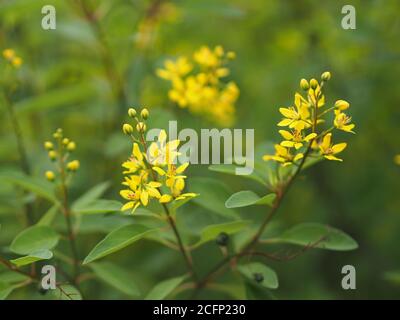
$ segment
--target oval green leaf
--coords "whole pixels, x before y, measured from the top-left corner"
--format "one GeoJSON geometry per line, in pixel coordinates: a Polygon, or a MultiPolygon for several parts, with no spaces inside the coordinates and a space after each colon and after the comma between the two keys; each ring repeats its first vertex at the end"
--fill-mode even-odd
{"type": "Polygon", "coordinates": [[[129,272],[118,266],[112,263],[108,262],[103,262],[99,263],[94,263],[90,264],[90,267],[94,272],[98,278],[112,287],[116,289],[129,296],[139,296],[140,292],[132,277],[129,272]]]}
{"type": "Polygon", "coordinates": [[[34,252],[26,256],[11,260],[9,261],[11,262],[18,267],[24,266],[38,261],[51,259],[53,257],[53,253],[50,251],[46,249],[42,250],[40,250],[36,252],[34,252]]]}
{"type": "Polygon", "coordinates": [[[247,279],[253,283],[257,284],[256,280],[254,279],[254,275],[258,273],[263,276],[263,280],[258,285],[271,289],[276,289],[279,285],[278,278],[274,270],[267,266],[263,264],[258,262],[250,263],[243,265],[238,265],[238,269],[247,279]]]}
{"type": "Polygon", "coordinates": [[[357,249],[358,245],[356,241],[344,232],[326,225],[315,223],[302,223],[286,231],[277,239],[272,239],[271,242],[284,243],[305,246],[313,246],[317,248],[340,251],[345,251],[357,249]]]}
{"type": "Polygon", "coordinates": [[[142,225],[127,225],[119,228],[115,230],[110,233],[101,241],[95,246],[83,262],[83,264],[87,264],[110,254],[120,250],[144,237],[148,234],[157,229],[151,229],[142,225]]]}
{"type": "Polygon", "coordinates": [[[256,194],[254,192],[250,191],[246,190],[248,191],[241,191],[234,194],[230,196],[228,200],[226,201],[225,206],[228,208],[236,208],[249,206],[254,205],[267,205],[271,206],[276,197],[277,196],[273,193],[263,196],[265,197],[260,197],[256,194]]]}
{"type": "Polygon", "coordinates": [[[59,234],[51,228],[47,226],[33,226],[27,229],[26,229],[17,235],[10,246],[10,250],[18,254],[25,255],[29,255],[34,252],[37,252],[41,250],[48,250],[53,248],[57,245],[59,238],[59,234]]]}
{"type": "Polygon", "coordinates": [[[171,292],[183,282],[186,277],[187,276],[182,276],[174,278],[166,280],[165,280],[157,284],[148,294],[145,299],[148,300],[162,300],[166,298],[171,292]]]}

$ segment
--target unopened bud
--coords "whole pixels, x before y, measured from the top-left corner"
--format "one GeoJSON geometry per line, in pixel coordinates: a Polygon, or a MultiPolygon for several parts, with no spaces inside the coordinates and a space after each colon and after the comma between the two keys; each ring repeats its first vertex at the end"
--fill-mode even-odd
{"type": "Polygon", "coordinates": [[[44,144],[44,146],[46,150],[52,150],[54,147],[53,143],[49,141],[46,141],[44,144]]]}
{"type": "Polygon", "coordinates": [[[141,110],[141,116],[145,121],[149,116],[149,112],[147,108],[145,108],[141,110]]]}
{"type": "Polygon", "coordinates": [[[345,110],[349,108],[350,106],[350,105],[347,101],[343,100],[337,100],[335,103],[335,107],[339,109],[340,110],[345,110]]]}
{"type": "Polygon", "coordinates": [[[134,108],[130,108],[129,107],[128,112],[129,117],[133,118],[136,117],[137,113],[135,109],[134,108]]]}
{"type": "Polygon", "coordinates": [[[301,89],[305,91],[307,91],[310,87],[310,86],[307,80],[303,78],[302,80],[301,78],[300,85],[301,89]]]}
{"type": "Polygon", "coordinates": [[[312,89],[316,89],[318,86],[318,82],[317,80],[313,78],[313,79],[310,80],[310,86],[312,89]]]}
{"type": "Polygon", "coordinates": [[[67,165],[67,169],[70,171],[76,171],[78,170],[80,166],[80,162],[78,160],[74,160],[70,162],[67,165]]]}
{"type": "Polygon", "coordinates": [[[136,126],[136,130],[140,133],[142,133],[146,131],[146,124],[142,122],[139,122],[136,126]]]}
{"type": "Polygon", "coordinates": [[[231,51],[230,50],[227,54],[227,58],[231,60],[235,59],[236,57],[236,56],[235,52],[231,51]]]}
{"type": "Polygon", "coordinates": [[[53,171],[46,171],[45,174],[46,179],[49,181],[51,181],[51,182],[55,180],[55,175],[53,171]]]}
{"type": "Polygon", "coordinates": [[[57,156],[57,155],[56,151],[52,150],[51,151],[50,150],[48,154],[49,158],[53,161],[56,160],[57,156]]]}
{"type": "Polygon", "coordinates": [[[62,141],[63,145],[69,145],[67,144],[71,141],[67,138],[64,138],[62,141]]]}
{"type": "Polygon", "coordinates": [[[69,142],[67,146],[67,150],[70,151],[70,152],[75,150],[76,148],[76,143],[72,141],[70,142],[69,142]]]}
{"type": "Polygon", "coordinates": [[[129,124],[124,124],[122,128],[123,132],[127,135],[128,135],[132,134],[134,130],[133,131],[133,127],[129,124]]]}
{"type": "Polygon", "coordinates": [[[329,81],[331,77],[331,73],[327,71],[323,73],[322,72],[321,79],[324,81],[329,81]]]}

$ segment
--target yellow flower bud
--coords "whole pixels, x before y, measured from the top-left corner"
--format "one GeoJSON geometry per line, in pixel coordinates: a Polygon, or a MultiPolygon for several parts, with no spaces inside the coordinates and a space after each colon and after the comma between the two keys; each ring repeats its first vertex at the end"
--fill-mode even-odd
{"type": "Polygon", "coordinates": [[[62,141],[63,145],[68,145],[70,141],[68,138],[64,138],[62,141]]]}
{"type": "Polygon", "coordinates": [[[21,66],[23,61],[22,60],[20,57],[16,57],[12,59],[11,62],[12,65],[17,68],[21,66]]]}
{"type": "Polygon", "coordinates": [[[394,158],[394,162],[398,165],[400,165],[400,155],[396,155],[394,158]]]}
{"type": "Polygon", "coordinates": [[[44,144],[44,146],[46,150],[52,150],[54,147],[53,143],[49,141],[46,141],[44,144]]]}
{"type": "Polygon", "coordinates": [[[305,91],[309,89],[310,86],[307,80],[303,78],[302,80],[301,78],[300,85],[301,89],[305,91]]]}
{"type": "Polygon", "coordinates": [[[57,152],[53,150],[49,151],[48,155],[51,160],[54,161],[57,157],[57,152]]]}
{"type": "Polygon", "coordinates": [[[136,130],[141,133],[145,132],[146,130],[146,126],[143,122],[139,122],[136,126],[136,130]]]}
{"type": "Polygon", "coordinates": [[[137,113],[135,109],[134,108],[130,108],[129,107],[128,112],[129,117],[134,118],[136,117],[137,113]]]}
{"type": "Polygon", "coordinates": [[[63,132],[61,128],[58,128],[54,134],[53,135],[54,138],[57,139],[62,138],[62,134],[63,132]]]}
{"type": "Polygon", "coordinates": [[[147,108],[145,108],[141,110],[141,117],[145,120],[148,118],[149,114],[149,112],[147,108]]]}
{"type": "Polygon", "coordinates": [[[337,100],[335,103],[335,107],[339,109],[340,110],[345,110],[349,108],[350,106],[350,105],[347,101],[343,100],[337,100]]]}
{"type": "Polygon", "coordinates": [[[322,73],[321,78],[323,81],[329,81],[331,77],[331,73],[329,71],[325,71],[327,72],[322,73]]]}
{"type": "Polygon", "coordinates": [[[15,57],[15,51],[12,49],[4,49],[2,53],[4,58],[10,61],[15,57]]]}
{"type": "Polygon", "coordinates": [[[70,171],[76,171],[78,170],[80,166],[80,162],[78,160],[74,160],[68,163],[67,164],[67,169],[70,171]]]}
{"type": "Polygon", "coordinates": [[[219,57],[222,57],[224,54],[224,50],[222,46],[221,45],[217,45],[219,46],[216,46],[214,50],[215,54],[219,57]]]}
{"type": "Polygon", "coordinates": [[[227,54],[227,58],[232,60],[236,58],[236,56],[235,52],[231,51],[230,50],[227,54]]]}
{"type": "Polygon", "coordinates": [[[76,143],[72,141],[70,142],[69,142],[67,146],[67,150],[70,151],[70,152],[75,150],[76,148],[76,143]]]}
{"type": "Polygon", "coordinates": [[[46,171],[45,174],[46,179],[49,181],[54,181],[55,179],[55,175],[53,171],[46,171]]]}
{"type": "Polygon", "coordinates": [[[313,78],[313,79],[310,80],[310,86],[312,89],[316,89],[318,86],[318,82],[317,80],[313,78]]]}
{"type": "Polygon", "coordinates": [[[127,135],[129,135],[133,133],[133,128],[132,126],[128,124],[124,124],[122,128],[123,132],[127,135]]]}

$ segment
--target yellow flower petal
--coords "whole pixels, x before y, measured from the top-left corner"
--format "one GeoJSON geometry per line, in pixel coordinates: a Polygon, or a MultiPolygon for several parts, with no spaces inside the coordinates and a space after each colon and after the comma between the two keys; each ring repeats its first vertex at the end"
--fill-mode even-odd
{"type": "Polygon", "coordinates": [[[188,166],[189,166],[189,162],[187,162],[183,164],[176,169],[176,173],[178,174],[183,173],[188,166]]]}
{"type": "Polygon", "coordinates": [[[338,143],[340,144],[333,145],[332,148],[333,154],[336,154],[341,152],[347,147],[347,143],[338,143]]]}
{"type": "Polygon", "coordinates": [[[159,200],[160,203],[168,203],[173,199],[171,195],[165,194],[161,196],[159,200]]]}

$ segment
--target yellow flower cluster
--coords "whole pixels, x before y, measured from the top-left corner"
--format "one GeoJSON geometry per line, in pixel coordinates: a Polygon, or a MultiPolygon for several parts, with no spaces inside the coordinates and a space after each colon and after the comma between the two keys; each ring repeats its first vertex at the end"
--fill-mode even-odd
{"type": "Polygon", "coordinates": [[[188,162],[177,167],[176,164],[179,153],[177,151],[180,141],[178,140],[167,141],[167,135],[165,130],[161,130],[158,136],[157,142],[152,142],[148,148],[144,133],[147,129],[146,122],[150,112],[145,108],[141,110],[139,115],[135,109],[131,108],[128,111],[128,115],[136,121],[136,136],[133,126],[129,124],[124,124],[122,128],[123,132],[131,137],[133,142],[132,154],[129,159],[122,164],[124,177],[123,185],[128,187],[120,191],[120,196],[129,201],[122,206],[121,211],[132,209],[132,214],[140,205],[147,206],[151,199],[156,199],[159,203],[163,204],[188,198],[195,197],[196,193],[183,193],[186,176],[182,175],[189,164],[188,162]]]}
{"type": "Polygon", "coordinates": [[[158,69],[156,72],[160,78],[170,81],[172,86],[168,94],[170,100],[176,103],[182,108],[187,108],[194,114],[203,116],[215,124],[223,126],[230,126],[233,124],[235,115],[235,104],[239,96],[239,87],[233,82],[224,83],[221,79],[229,75],[229,69],[226,67],[227,61],[235,58],[234,52],[225,52],[222,46],[216,46],[214,49],[204,46],[193,54],[193,60],[186,57],[180,57],[174,61],[170,60],[165,61],[164,65],[164,69],[158,69]]]}
{"type": "Polygon", "coordinates": [[[283,115],[283,119],[278,123],[278,127],[287,127],[287,130],[279,130],[280,135],[285,139],[279,144],[275,145],[275,155],[266,155],[262,158],[266,161],[273,160],[278,162],[285,166],[296,164],[304,158],[305,154],[312,156],[318,157],[322,156],[329,160],[343,161],[335,155],[343,151],[347,145],[346,143],[332,144],[332,131],[335,129],[353,133],[355,125],[351,123],[351,118],[344,111],[348,109],[350,105],[346,100],[337,100],[333,107],[325,107],[325,97],[323,93],[323,88],[326,82],[330,80],[331,76],[330,72],[324,72],[319,83],[315,78],[308,81],[305,79],[300,80],[300,86],[305,93],[305,96],[295,92],[294,102],[294,106],[280,108],[279,111],[283,115]],[[328,129],[322,130],[321,125],[327,122],[325,118],[329,113],[333,114],[333,120],[331,125],[328,129]]]}
{"type": "Polygon", "coordinates": [[[22,65],[23,61],[21,57],[17,56],[14,50],[12,49],[4,49],[2,53],[4,58],[10,63],[13,67],[18,68],[22,65]]]}
{"type": "MultiPolygon", "coordinates": [[[[55,142],[47,141],[44,143],[44,147],[48,152],[48,156],[50,160],[54,162],[58,161],[59,171],[60,175],[65,175],[65,170],[68,172],[75,172],[80,168],[80,163],[78,160],[74,160],[67,162],[70,155],[76,148],[76,143],[67,138],[63,134],[63,130],[59,128],[53,135],[55,142]]],[[[52,181],[56,180],[56,175],[54,171],[45,171],[45,176],[47,180],[52,181]]],[[[66,177],[62,177],[63,180],[66,177]]]]}

